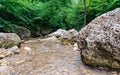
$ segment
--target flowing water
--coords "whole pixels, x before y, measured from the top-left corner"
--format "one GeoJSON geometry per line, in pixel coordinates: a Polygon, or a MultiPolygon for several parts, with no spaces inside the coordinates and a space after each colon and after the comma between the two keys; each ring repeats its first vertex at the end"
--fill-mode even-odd
{"type": "Polygon", "coordinates": [[[0,66],[0,75],[120,75],[115,72],[117,71],[113,71],[109,72],[104,70],[97,69],[84,65],[82,61],[81,60],[80,55],[80,51],[72,49],[74,48],[74,47],[70,45],[68,46],[62,46],[58,40],[47,40],[36,39],[28,41],[21,45],[21,50],[20,54],[18,54],[12,55],[8,57],[1,60],[2,62],[3,60],[2,64],[1,62],[2,66],[0,66]]]}

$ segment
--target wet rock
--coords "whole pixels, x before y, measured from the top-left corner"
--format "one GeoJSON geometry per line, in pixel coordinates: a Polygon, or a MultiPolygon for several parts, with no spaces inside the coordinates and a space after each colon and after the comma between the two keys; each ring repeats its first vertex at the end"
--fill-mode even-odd
{"type": "Polygon", "coordinates": [[[79,35],[77,39],[78,46],[81,51],[82,51],[81,54],[83,61],[87,64],[95,66],[108,66],[112,68],[120,68],[120,8],[118,8],[114,10],[104,14],[98,17],[90,23],[79,32],[79,35]]]}
{"type": "Polygon", "coordinates": [[[21,39],[18,37],[19,36],[14,33],[0,33],[0,48],[9,48],[15,46],[19,46],[21,42],[21,39]]]}

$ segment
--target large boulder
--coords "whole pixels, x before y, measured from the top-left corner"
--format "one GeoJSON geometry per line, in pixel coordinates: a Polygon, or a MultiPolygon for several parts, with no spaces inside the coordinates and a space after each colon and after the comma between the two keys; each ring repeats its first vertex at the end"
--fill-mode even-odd
{"type": "Polygon", "coordinates": [[[21,39],[18,37],[19,36],[14,33],[0,33],[0,48],[10,48],[14,46],[19,46],[21,42],[21,39]]]}
{"type": "Polygon", "coordinates": [[[120,68],[120,8],[118,8],[114,10],[104,14],[100,16],[95,19],[81,30],[79,33],[78,38],[77,36],[77,41],[80,51],[81,49],[81,54],[83,61],[87,64],[95,66],[107,66],[113,68],[120,68]]]}

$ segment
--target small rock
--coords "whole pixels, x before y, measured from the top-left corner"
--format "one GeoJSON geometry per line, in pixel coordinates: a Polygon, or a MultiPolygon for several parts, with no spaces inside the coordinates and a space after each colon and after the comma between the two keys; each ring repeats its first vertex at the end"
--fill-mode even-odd
{"type": "Polygon", "coordinates": [[[4,48],[0,48],[0,58],[4,58],[12,54],[15,54],[20,52],[17,46],[14,46],[14,47],[6,49],[4,48]]]}
{"type": "Polygon", "coordinates": [[[68,32],[66,30],[62,29],[58,29],[58,30],[46,36],[50,37],[52,36],[61,37],[64,33],[68,32]]]}
{"type": "Polygon", "coordinates": [[[24,43],[21,47],[22,52],[25,54],[27,54],[34,55],[34,51],[29,47],[28,46],[24,46],[24,43]]]}
{"type": "Polygon", "coordinates": [[[15,46],[11,48],[6,49],[9,51],[16,54],[17,53],[21,52],[20,51],[18,48],[18,46],[15,46]]]}
{"type": "Polygon", "coordinates": [[[110,75],[118,75],[116,71],[112,71],[111,73],[110,71],[110,75]]]}
{"type": "Polygon", "coordinates": [[[0,58],[4,58],[12,54],[12,52],[5,50],[7,49],[1,48],[0,49],[0,58]]]}
{"type": "Polygon", "coordinates": [[[4,60],[0,60],[0,66],[8,66],[9,64],[9,62],[7,60],[3,59],[4,60]]]}
{"type": "Polygon", "coordinates": [[[31,51],[31,48],[29,47],[24,47],[24,50],[29,51],[31,51]]]}
{"type": "Polygon", "coordinates": [[[22,60],[15,62],[15,65],[18,65],[25,62],[27,60],[23,59],[25,60],[22,60]]]}

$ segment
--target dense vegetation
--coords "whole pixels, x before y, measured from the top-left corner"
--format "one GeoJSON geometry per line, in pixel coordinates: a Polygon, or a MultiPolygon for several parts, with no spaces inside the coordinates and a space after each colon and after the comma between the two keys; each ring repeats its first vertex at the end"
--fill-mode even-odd
{"type": "MultiPolygon", "coordinates": [[[[41,32],[42,27],[46,28],[50,28],[54,30],[61,28],[64,29],[69,29],[74,28],[78,30],[80,30],[82,27],[84,23],[84,5],[83,0],[0,0],[0,32],[13,32],[13,31],[16,27],[17,26],[22,26],[28,28],[31,32],[34,35],[41,32]]],[[[87,10],[87,23],[88,23],[96,17],[110,10],[114,9],[118,7],[120,7],[120,1],[118,0],[86,0],[87,10]]]]}

